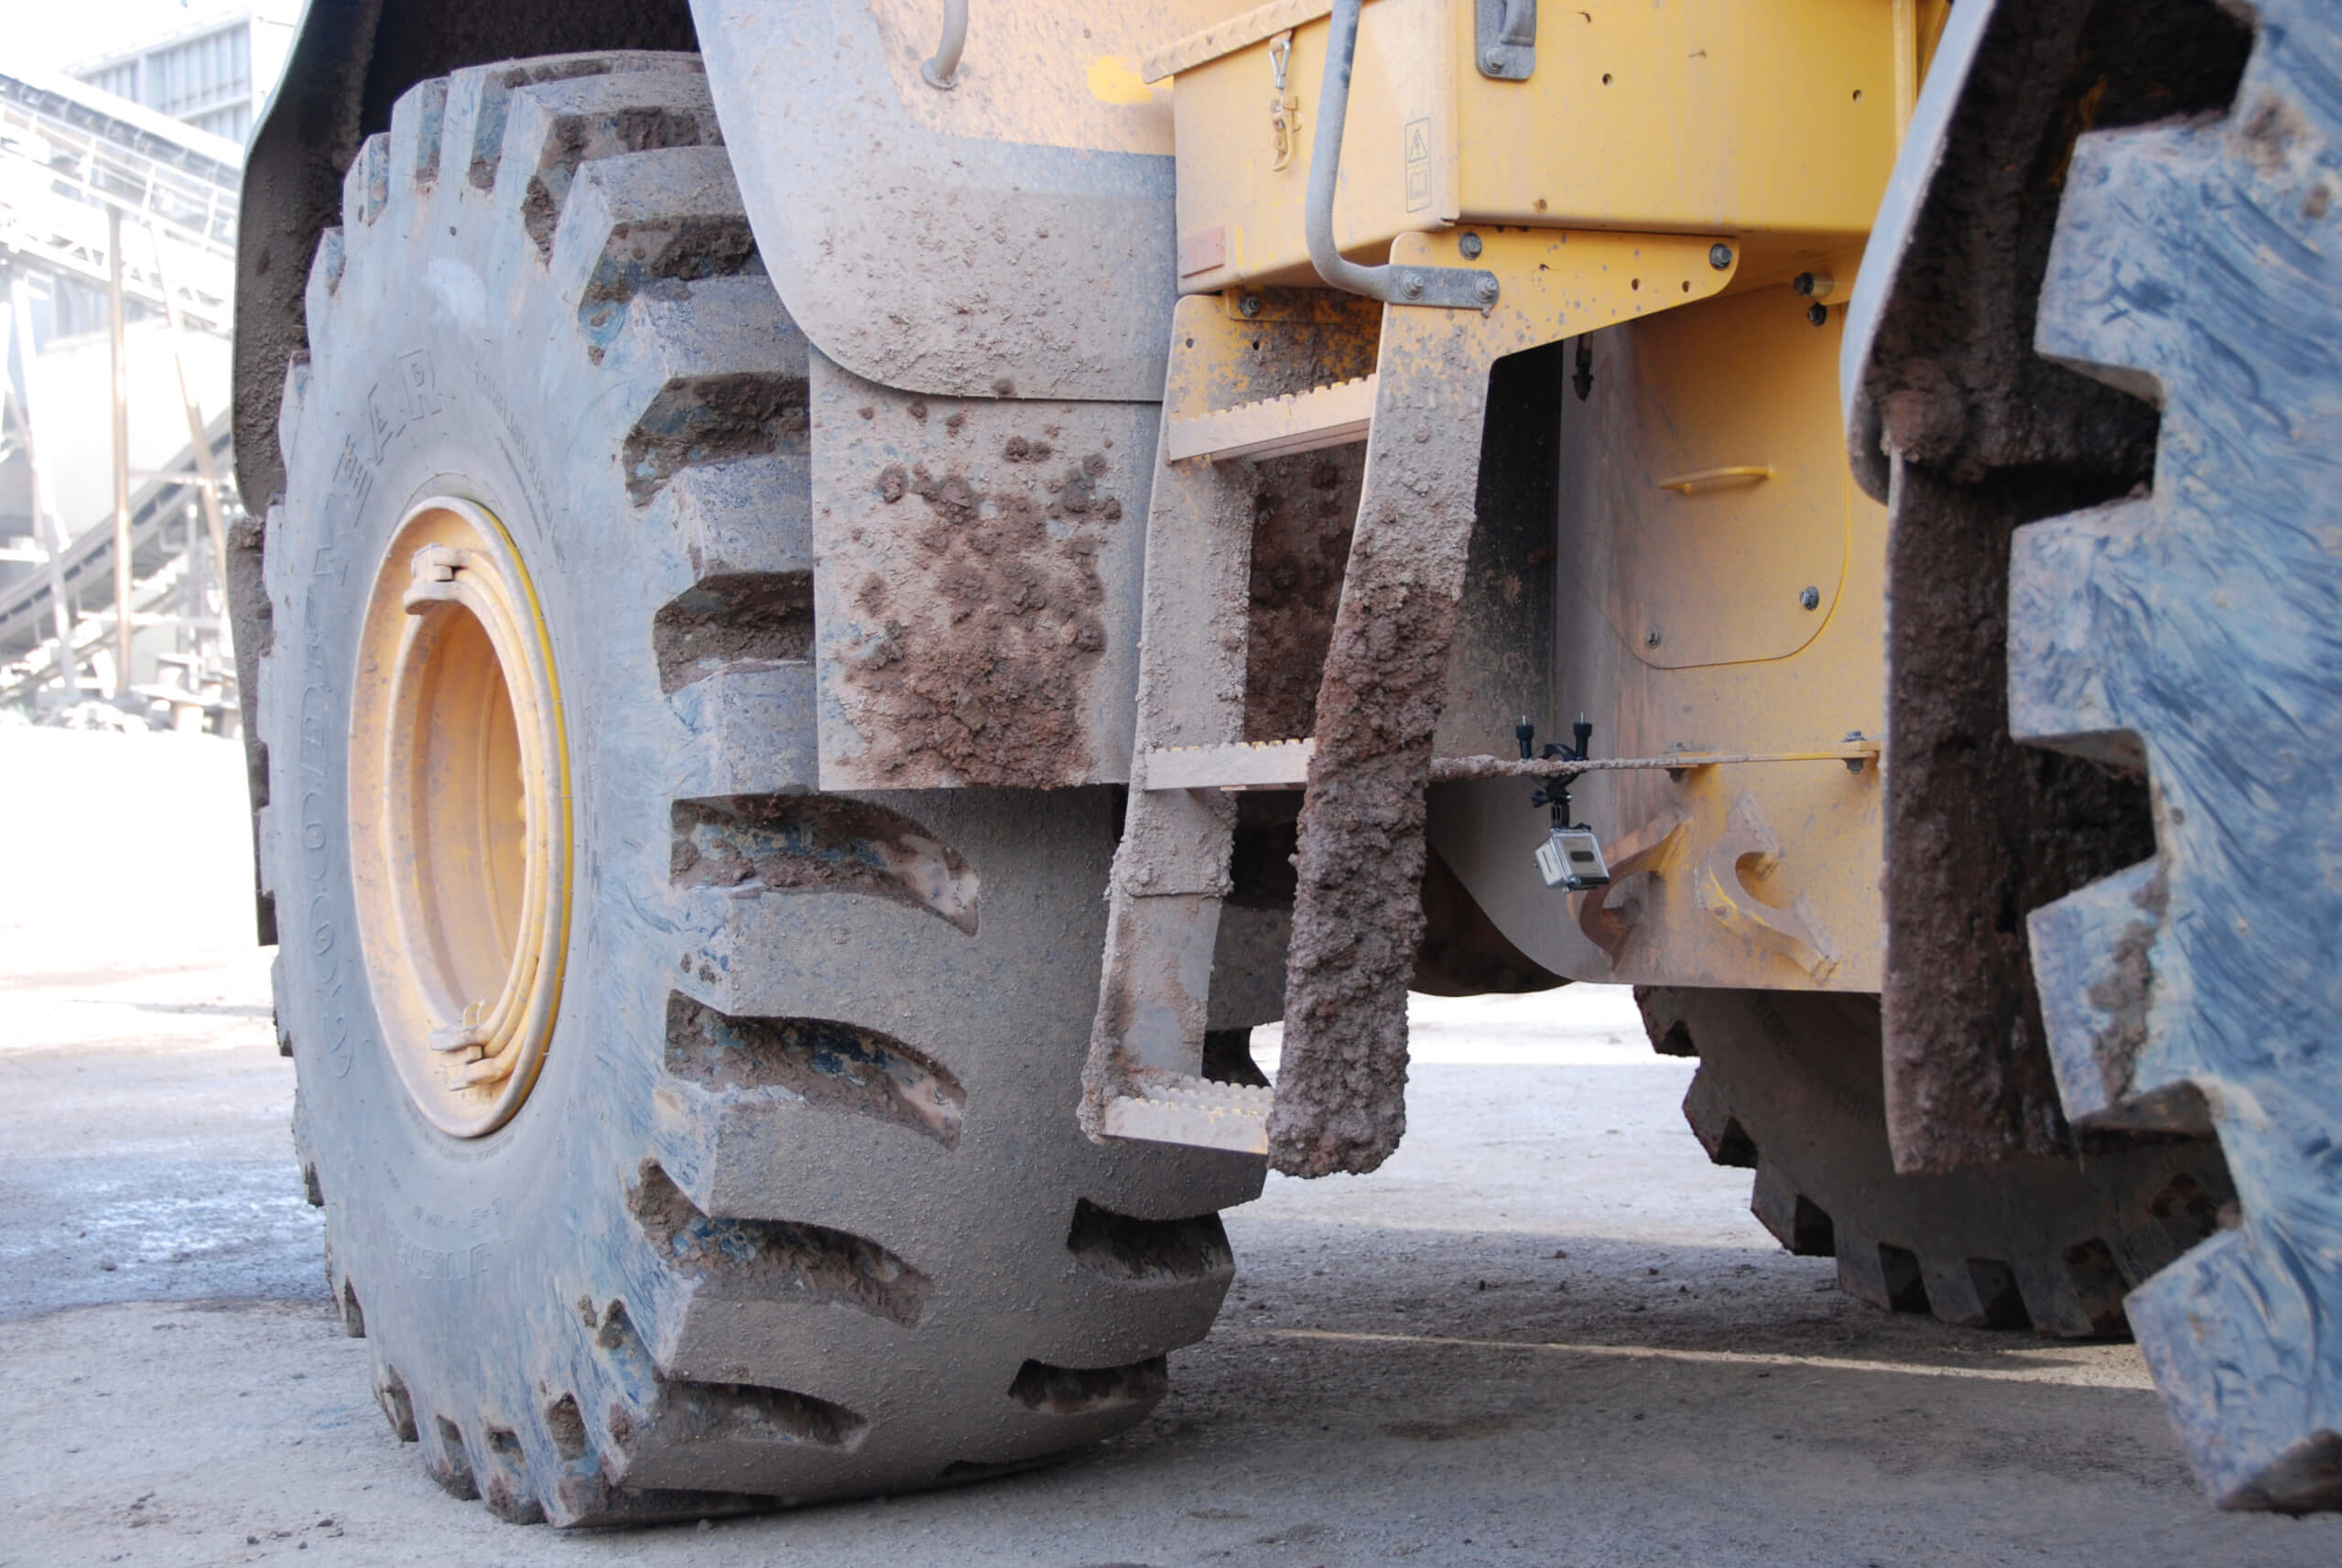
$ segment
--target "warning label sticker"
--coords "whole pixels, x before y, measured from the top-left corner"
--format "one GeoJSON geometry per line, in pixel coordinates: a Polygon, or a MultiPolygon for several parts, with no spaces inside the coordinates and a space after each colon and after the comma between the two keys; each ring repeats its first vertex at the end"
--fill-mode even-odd
{"type": "Polygon", "coordinates": [[[1405,188],[1405,210],[1410,212],[1428,208],[1430,201],[1431,120],[1427,117],[1407,122],[1403,128],[1403,150],[1405,188]]]}

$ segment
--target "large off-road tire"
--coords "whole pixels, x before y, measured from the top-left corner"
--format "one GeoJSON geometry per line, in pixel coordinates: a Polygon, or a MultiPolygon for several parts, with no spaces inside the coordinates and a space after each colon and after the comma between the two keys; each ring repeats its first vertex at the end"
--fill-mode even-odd
{"type": "Polygon", "coordinates": [[[1651,988],[1637,992],[1655,1047],[1701,1060],[1683,1108],[1694,1131],[1715,1162],[1755,1169],[1751,1212],[1793,1253],[1837,1258],[1840,1288],[1873,1304],[1971,1327],[2031,1328],[2051,1337],[2111,1336],[2124,1333],[2123,1295],[2214,1230],[2231,1192],[2217,1145],[2205,1139],[2134,1140],[2077,1159],[2018,1158],[1988,1167],[1928,1176],[1895,1173],[1886,1125],[1878,1000],[1874,996],[1651,988]]]}
{"type": "Polygon", "coordinates": [[[2074,1119],[2123,1122],[2206,1108],[2236,1174],[2242,1218],[2131,1296],[2129,1315],[2201,1481],[2224,1507],[2342,1508],[2342,1049],[2337,1043],[2336,942],[2342,914],[2342,16],[2327,0],[2253,0],[2253,52],[2227,115],[2086,135],[2070,165],[2039,311],[2041,351],[2158,404],[2162,419],[2152,493],[2020,530],[2012,557],[2010,629],[2011,721],[2018,737],[2145,769],[2154,802],[2156,857],[2034,914],[2030,934],[2063,1097],[2074,1119]]]}
{"type": "Polygon", "coordinates": [[[1092,1145],[1075,1123],[1118,811],[1111,791],[821,796],[815,784],[805,347],[758,265],[695,57],[609,53],[472,69],[412,89],[357,157],[308,286],[309,356],[289,370],[281,430],[289,479],[266,542],[273,633],[260,683],[270,783],[263,863],[282,922],[277,1016],[300,1076],[295,1133],[348,1329],[370,1339],[381,1406],[442,1484],[515,1519],[596,1524],[923,1487],[1067,1450],[1137,1422],[1165,1390],[1165,1353],[1206,1333],[1233,1271],[1216,1210],[1259,1192],[1260,1161],[1155,1145],[1092,1145]]]}

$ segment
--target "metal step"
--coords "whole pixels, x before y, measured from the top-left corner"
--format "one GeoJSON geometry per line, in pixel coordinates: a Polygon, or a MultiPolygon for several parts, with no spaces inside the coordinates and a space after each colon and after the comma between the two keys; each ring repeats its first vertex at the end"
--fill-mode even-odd
{"type": "Polygon", "coordinates": [[[1150,749],[1145,752],[1143,788],[1153,791],[1217,788],[1224,790],[1299,788],[1306,784],[1307,766],[1317,746],[1313,739],[1150,749]]]}
{"type": "Polygon", "coordinates": [[[1187,1076],[1149,1075],[1146,1080],[1108,1102],[1101,1130],[1112,1137],[1263,1155],[1267,1152],[1266,1122],[1274,1097],[1271,1088],[1230,1084],[1187,1076]]]}
{"type": "Polygon", "coordinates": [[[1166,456],[1172,462],[1200,457],[1216,462],[1239,458],[1285,455],[1366,441],[1376,398],[1377,375],[1370,375],[1286,395],[1169,421],[1165,437],[1166,456]]]}

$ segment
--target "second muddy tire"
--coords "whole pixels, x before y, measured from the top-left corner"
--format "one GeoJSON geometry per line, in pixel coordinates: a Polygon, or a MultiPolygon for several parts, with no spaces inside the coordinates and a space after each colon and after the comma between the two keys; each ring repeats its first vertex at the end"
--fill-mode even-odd
{"type": "MultiPolygon", "coordinates": [[[[262,658],[261,725],[270,761],[263,871],[285,934],[276,973],[278,1024],[298,1069],[296,1138],[312,1198],[325,1207],[331,1284],[349,1331],[369,1338],[382,1408],[441,1483],[513,1519],[593,1525],[919,1487],[1035,1460],[1129,1427],[1163,1394],[1166,1352],[1203,1336],[1233,1274],[1216,1210],[1258,1194],[1259,1160],[1160,1146],[1093,1145],[1075,1123],[1118,811],[1107,790],[825,796],[815,790],[805,345],[758,265],[696,57],[613,52],[477,68],[413,88],[357,157],[308,286],[309,352],[290,367],[280,432],[289,477],[266,540],[273,642],[262,658]],[[379,671],[361,647],[369,615],[449,596],[479,564],[463,551],[412,557],[414,588],[375,583],[378,566],[433,497],[509,541],[544,646],[569,895],[547,951],[560,978],[540,1070],[502,1122],[450,1131],[412,1091],[401,1039],[359,863],[385,808],[351,738],[379,671]]],[[[470,1011],[430,1036],[461,1070],[470,1011]]]]}
{"type": "Polygon", "coordinates": [[[1754,1169],[1751,1212],[1793,1253],[1837,1258],[1840,1288],[1872,1304],[1971,1327],[2025,1328],[2058,1339],[2124,1335],[2123,1296],[2217,1229],[2234,1195],[2217,1143],[2202,1138],[2115,1139],[2077,1159],[2017,1158],[1988,1167],[1935,1175],[1897,1174],[1888,1141],[1875,996],[1646,987],[1636,993],[1655,1047],[1701,1062],[1683,1105],[1687,1120],[1714,1162],[1754,1169]]]}

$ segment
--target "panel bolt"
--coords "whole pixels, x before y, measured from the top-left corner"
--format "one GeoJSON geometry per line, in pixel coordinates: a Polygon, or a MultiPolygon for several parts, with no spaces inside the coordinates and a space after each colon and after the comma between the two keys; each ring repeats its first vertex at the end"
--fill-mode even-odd
{"type": "Polygon", "coordinates": [[[1420,297],[1424,290],[1424,283],[1420,276],[1410,276],[1404,279],[1401,291],[1409,298],[1420,297]]]}
{"type": "Polygon", "coordinates": [[[1733,265],[1734,254],[1731,246],[1721,242],[1711,245],[1708,256],[1711,266],[1717,270],[1726,270],[1733,265]]]}
{"type": "Polygon", "coordinates": [[[1483,276],[1478,280],[1476,287],[1477,297],[1484,303],[1491,303],[1498,297],[1499,288],[1498,281],[1493,276],[1483,276]]]}
{"type": "Polygon", "coordinates": [[[1492,48],[1486,52],[1485,60],[1487,70],[1491,72],[1501,71],[1505,64],[1505,57],[1502,49],[1492,48]]]}
{"type": "Polygon", "coordinates": [[[1807,586],[1800,593],[1799,601],[1804,609],[1810,611],[1817,609],[1820,601],[1820,596],[1816,587],[1807,586]]]}
{"type": "Polygon", "coordinates": [[[1662,644],[1662,634],[1659,629],[1653,627],[1646,631],[1644,642],[1647,648],[1656,648],[1662,644]]]}
{"type": "Polygon", "coordinates": [[[1483,242],[1476,232],[1466,232],[1459,238],[1458,246],[1461,255],[1467,259],[1476,259],[1482,254],[1483,242]]]}
{"type": "Polygon", "coordinates": [[[1240,315],[1247,319],[1258,318],[1263,308],[1261,300],[1258,296],[1246,295],[1239,297],[1238,308],[1240,315]]]}
{"type": "Polygon", "coordinates": [[[1805,317],[1812,325],[1818,328],[1826,325],[1828,319],[1827,307],[1817,301],[1808,306],[1805,317]]]}

